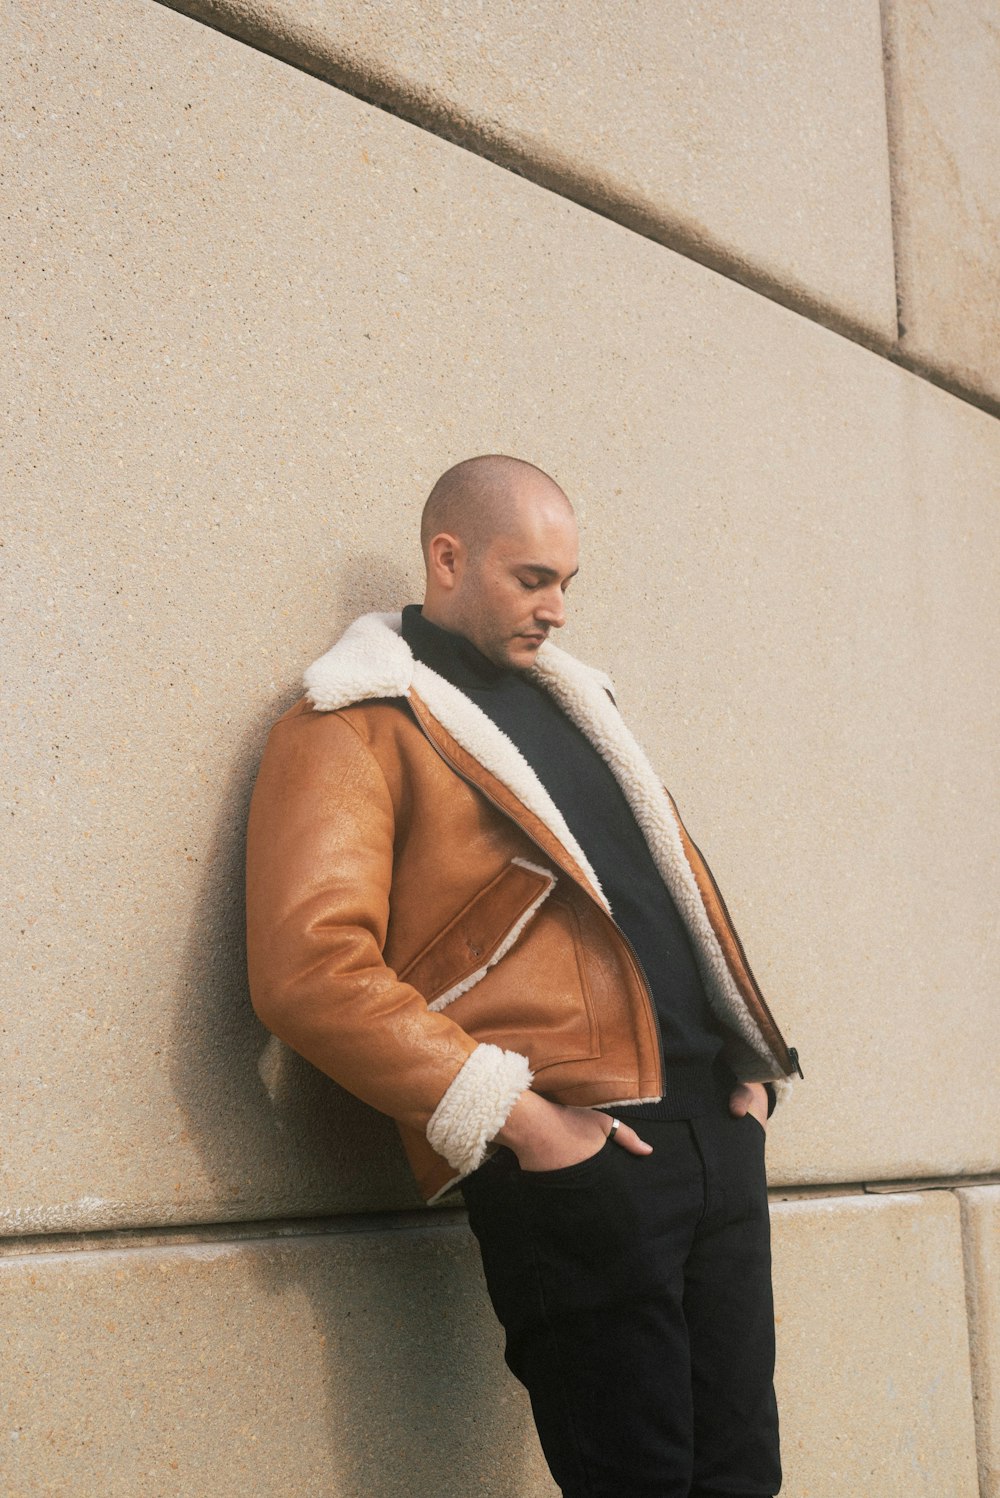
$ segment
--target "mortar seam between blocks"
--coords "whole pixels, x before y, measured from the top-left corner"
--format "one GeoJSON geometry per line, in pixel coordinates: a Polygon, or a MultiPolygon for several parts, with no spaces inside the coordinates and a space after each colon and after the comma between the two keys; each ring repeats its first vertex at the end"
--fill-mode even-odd
{"type": "Polygon", "coordinates": [[[989,1411],[982,1408],[977,1393],[979,1368],[975,1332],[980,1322],[980,1306],[976,1271],[972,1263],[973,1251],[972,1231],[967,1203],[959,1200],[961,1253],[960,1257],[967,1338],[968,1364],[973,1413],[977,1468],[981,1498],[990,1498],[989,1468],[990,1434],[988,1428],[989,1411]]]}
{"type": "Polygon", "coordinates": [[[886,128],[887,161],[890,207],[890,231],[893,255],[893,276],[896,312],[896,348],[900,347],[904,331],[902,316],[900,276],[899,271],[898,200],[896,171],[892,146],[892,124],[895,105],[894,92],[895,82],[891,55],[890,24],[886,8],[891,0],[879,0],[879,15],[884,113],[886,128]]]}
{"type": "MultiPolygon", "coordinates": [[[[373,1213],[345,1213],[311,1217],[290,1217],[141,1225],[133,1227],[82,1229],[0,1236],[0,1261],[42,1255],[224,1246],[258,1241],[289,1242],[312,1237],[385,1236],[396,1233],[415,1236],[449,1233],[465,1228],[466,1214],[461,1207],[419,1208],[373,1213]]],[[[934,1191],[955,1191],[1000,1185],[1000,1172],[976,1176],[918,1178],[897,1181],[829,1183],[822,1187],[788,1185],[769,1189],[771,1206],[809,1202],[875,1200],[934,1191]]]]}

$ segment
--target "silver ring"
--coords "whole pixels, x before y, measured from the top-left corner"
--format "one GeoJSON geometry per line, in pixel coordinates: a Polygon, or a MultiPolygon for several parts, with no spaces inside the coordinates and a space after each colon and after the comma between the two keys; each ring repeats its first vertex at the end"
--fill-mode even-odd
{"type": "Polygon", "coordinates": [[[609,1132],[607,1137],[608,1141],[613,1141],[618,1130],[621,1126],[621,1121],[617,1118],[613,1118],[609,1132]]]}

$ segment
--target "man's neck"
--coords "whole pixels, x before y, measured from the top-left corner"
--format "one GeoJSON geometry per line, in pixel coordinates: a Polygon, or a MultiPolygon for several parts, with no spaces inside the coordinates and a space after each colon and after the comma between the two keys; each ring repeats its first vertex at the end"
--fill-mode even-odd
{"type": "Polygon", "coordinates": [[[490,660],[465,636],[427,618],[419,605],[406,605],[402,615],[402,635],[415,657],[461,690],[487,689],[498,685],[512,673],[511,669],[496,664],[490,660]]]}

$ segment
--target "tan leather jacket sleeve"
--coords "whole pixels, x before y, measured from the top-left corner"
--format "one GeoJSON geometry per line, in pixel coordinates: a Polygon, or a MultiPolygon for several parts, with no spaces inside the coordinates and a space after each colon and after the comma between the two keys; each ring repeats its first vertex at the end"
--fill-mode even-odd
{"type": "Polygon", "coordinates": [[[404,1124],[424,1130],[432,1146],[463,1173],[474,1167],[532,1076],[525,1057],[475,1041],[444,1013],[430,1012],[420,992],[397,977],[381,956],[388,927],[395,823],[392,800],[376,759],[348,721],[336,713],[302,712],[277,722],[269,738],[251,801],[247,853],[247,941],[251,999],[256,1013],[271,1031],[350,1092],[404,1124]]]}

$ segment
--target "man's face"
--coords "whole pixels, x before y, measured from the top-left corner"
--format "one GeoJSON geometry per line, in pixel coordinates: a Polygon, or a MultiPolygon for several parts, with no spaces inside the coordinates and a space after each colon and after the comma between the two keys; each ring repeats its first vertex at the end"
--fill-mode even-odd
{"type": "Polygon", "coordinates": [[[454,601],[456,611],[452,624],[495,664],[521,670],[529,668],[551,629],[560,628],[565,621],[565,592],[578,567],[578,536],[573,513],[558,503],[520,506],[515,521],[507,531],[496,535],[479,553],[465,554],[454,601]]]}

